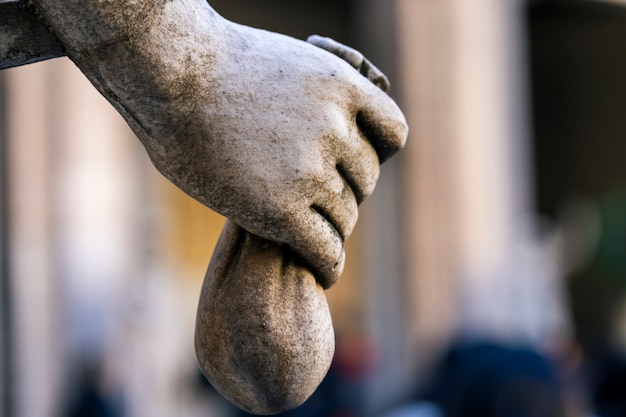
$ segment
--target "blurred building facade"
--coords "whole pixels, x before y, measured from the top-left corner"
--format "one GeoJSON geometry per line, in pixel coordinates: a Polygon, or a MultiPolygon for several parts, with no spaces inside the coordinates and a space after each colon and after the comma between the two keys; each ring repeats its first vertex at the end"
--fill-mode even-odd
{"type": "MultiPolygon", "coordinates": [[[[407,149],[384,165],[376,192],[363,204],[358,226],[348,243],[348,263],[342,280],[327,293],[337,334],[338,350],[353,348],[362,415],[375,415],[409,397],[415,385],[427,376],[433,361],[454,337],[467,336],[522,343],[546,350],[574,337],[564,280],[569,264],[563,257],[563,232],[545,226],[544,215],[557,221],[556,209],[581,189],[572,186],[568,194],[558,195],[553,191],[563,184],[547,167],[570,161],[558,150],[539,145],[537,140],[574,134],[556,129],[550,119],[566,124],[570,114],[538,113],[558,92],[543,98],[544,85],[555,85],[549,77],[538,91],[538,77],[549,74],[545,57],[557,56],[559,38],[547,29],[559,17],[581,6],[580,18],[620,15],[619,5],[591,1],[449,0],[283,1],[228,0],[210,1],[216,10],[231,20],[303,38],[317,32],[358,48],[386,73],[392,81],[392,95],[404,110],[411,130],[407,149]]],[[[135,417],[229,415],[232,411],[213,394],[199,386],[193,353],[193,325],[200,284],[224,219],[187,197],[160,177],[125,123],[66,58],[0,72],[1,191],[0,195],[2,272],[0,328],[2,414],[13,417],[70,415],[87,380],[96,386],[111,415],[135,417]]],[[[595,135],[602,120],[591,126],[580,122],[579,134],[595,135]]],[[[587,247],[594,238],[594,214],[588,214],[587,247]]],[[[597,37],[593,46],[611,42],[616,33],[597,37]]],[[[626,173],[615,169],[609,182],[626,173]]],[[[567,99],[570,104],[578,97],[574,92],[567,99]]]]}

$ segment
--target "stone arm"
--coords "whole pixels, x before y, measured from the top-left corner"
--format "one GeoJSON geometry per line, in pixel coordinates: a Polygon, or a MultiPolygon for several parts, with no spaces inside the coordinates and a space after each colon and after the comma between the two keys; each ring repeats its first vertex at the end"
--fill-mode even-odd
{"type": "MultiPolygon", "coordinates": [[[[394,102],[380,89],[386,85],[377,70],[356,51],[339,48],[329,40],[315,38],[310,41],[342,57],[340,58],[310,44],[282,35],[236,24],[223,18],[204,0],[31,0],[47,30],[38,29],[42,38],[57,46],[53,53],[67,54],[96,87],[124,117],[143,144],[156,168],[183,191],[256,235],[289,246],[311,267],[324,288],[333,284],[342,271],[345,257],[343,244],[357,222],[358,204],[372,192],[379,176],[379,165],[404,145],[407,134],[406,120],[394,102]]],[[[45,51],[21,51],[14,62],[31,62],[49,57],[45,51]]],[[[6,54],[1,43],[7,39],[7,19],[0,17],[0,52],[6,54]]]]}

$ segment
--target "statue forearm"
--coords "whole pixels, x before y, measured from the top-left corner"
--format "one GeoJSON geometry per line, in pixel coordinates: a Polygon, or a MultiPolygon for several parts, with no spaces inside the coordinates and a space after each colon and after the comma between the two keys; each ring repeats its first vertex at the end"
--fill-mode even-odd
{"type": "Polygon", "coordinates": [[[132,1],[124,0],[34,0],[33,2],[39,12],[57,35],[70,49],[81,50],[111,42],[123,37],[128,37],[150,25],[151,20],[163,7],[167,0],[136,0],[132,1]]]}
{"type": "MultiPolygon", "coordinates": [[[[0,0],[0,69],[8,68],[48,59],[65,56],[69,50],[71,55],[79,57],[83,52],[97,50],[121,41],[128,41],[150,32],[153,27],[166,22],[169,30],[188,29],[193,17],[209,10],[214,14],[205,0],[185,0],[174,2],[170,0],[138,0],[134,1],[106,0],[32,0],[0,0]]],[[[203,16],[205,29],[210,29],[210,20],[203,16]]]]}
{"type": "Polygon", "coordinates": [[[34,0],[35,5],[45,22],[63,43],[69,56],[97,88],[123,115],[147,147],[160,146],[159,142],[167,139],[168,131],[180,126],[179,116],[196,103],[198,92],[207,90],[210,73],[205,57],[216,53],[216,47],[223,32],[220,28],[223,20],[204,0],[34,0]],[[201,64],[204,80],[192,79],[191,73],[197,70],[201,64]],[[185,92],[194,91],[196,98],[192,100],[185,96],[185,92]]]}

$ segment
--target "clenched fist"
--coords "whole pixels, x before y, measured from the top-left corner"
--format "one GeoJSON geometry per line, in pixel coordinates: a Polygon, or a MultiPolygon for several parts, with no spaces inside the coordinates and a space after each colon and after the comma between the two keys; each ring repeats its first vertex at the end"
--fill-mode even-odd
{"type": "Polygon", "coordinates": [[[72,60],[125,118],[142,142],[157,169],[189,195],[225,216],[255,235],[288,246],[312,268],[323,287],[328,287],[339,277],[344,265],[344,242],[356,224],[358,204],[372,192],[378,177],[380,163],[403,146],[407,133],[406,121],[398,107],[383,91],[360,74],[351,63],[311,44],[282,35],[237,24],[222,18],[203,0],[137,0],[133,2],[118,0],[34,0],[45,21],[62,42],[72,60]]]}

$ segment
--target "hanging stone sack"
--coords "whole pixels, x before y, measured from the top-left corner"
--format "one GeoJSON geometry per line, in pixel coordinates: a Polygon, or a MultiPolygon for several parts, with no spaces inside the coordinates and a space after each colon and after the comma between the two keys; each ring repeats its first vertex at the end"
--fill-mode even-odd
{"type": "Polygon", "coordinates": [[[232,222],[227,221],[214,252],[201,292],[196,325],[195,345],[198,362],[202,371],[219,392],[240,408],[255,414],[272,414],[295,408],[304,402],[313,392],[327,373],[334,353],[334,331],[328,305],[322,288],[308,269],[298,263],[293,253],[287,247],[254,236],[232,222]]]}

